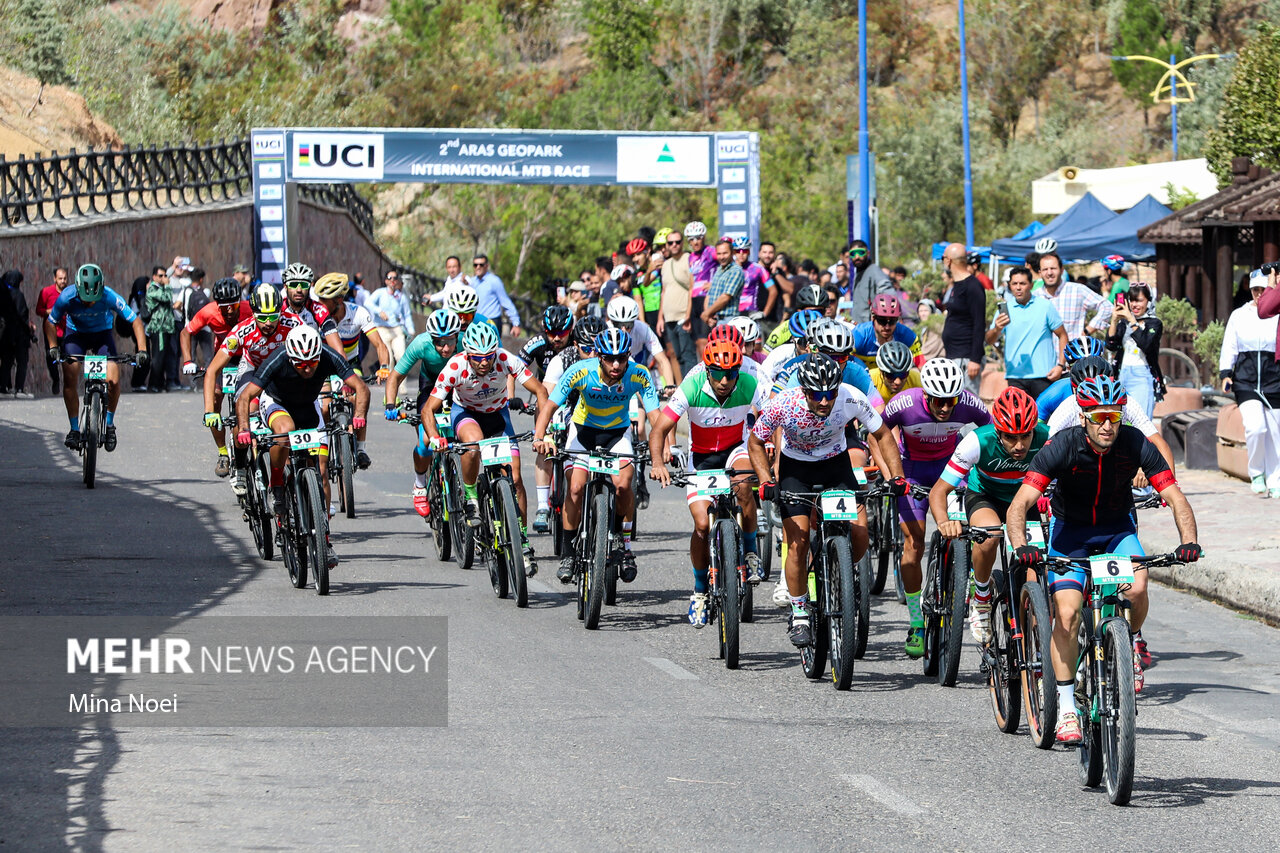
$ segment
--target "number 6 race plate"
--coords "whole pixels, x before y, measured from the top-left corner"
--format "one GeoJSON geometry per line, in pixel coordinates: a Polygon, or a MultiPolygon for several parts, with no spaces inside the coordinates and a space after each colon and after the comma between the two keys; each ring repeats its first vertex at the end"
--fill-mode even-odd
{"type": "Polygon", "coordinates": [[[609,458],[590,455],[588,458],[588,468],[591,473],[601,473],[615,475],[620,473],[622,460],[617,458],[609,458]]]}
{"type": "Polygon", "coordinates": [[[223,393],[233,393],[236,387],[238,368],[231,367],[229,368],[223,368],[221,372],[221,389],[223,393]]]}
{"type": "Polygon", "coordinates": [[[838,490],[830,490],[822,493],[820,503],[823,519],[827,521],[852,521],[857,519],[857,497],[854,491],[838,490]]]}
{"type": "Polygon", "coordinates": [[[98,379],[105,380],[107,377],[107,367],[108,359],[104,356],[84,356],[84,375],[86,379],[98,379]]]}
{"type": "Polygon", "coordinates": [[[318,430],[312,429],[293,430],[289,434],[290,446],[292,450],[317,450],[321,445],[320,434],[318,430]]]}
{"type": "Polygon", "coordinates": [[[1104,554],[1090,557],[1090,570],[1095,585],[1115,585],[1129,583],[1133,583],[1135,579],[1133,565],[1130,555],[1104,554]]]}
{"type": "Polygon", "coordinates": [[[704,470],[696,472],[693,483],[695,496],[708,497],[730,493],[730,479],[725,470],[704,470]]]}
{"type": "Polygon", "coordinates": [[[505,435],[493,438],[484,439],[479,442],[479,446],[482,463],[486,466],[503,465],[511,463],[513,458],[511,451],[510,441],[505,435]]]}

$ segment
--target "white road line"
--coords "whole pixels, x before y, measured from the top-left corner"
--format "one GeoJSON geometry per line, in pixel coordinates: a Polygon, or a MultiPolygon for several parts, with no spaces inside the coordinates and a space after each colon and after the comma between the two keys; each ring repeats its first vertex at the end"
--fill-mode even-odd
{"type": "Polygon", "coordinates": [[[643,659],[658,669],[679,680],[697,680],[698,676],[684,669],[666,658],[650,658],[648,657],[643,659]]]}
{"type": "Polygon", "coordinates": [[[843,774],[839,777],[847,783],[893,811],[903,815],[912,816],[919,816],[925,814],[925,810],[902,794],[891,789],[871,775],[867,774],[843,774]]]}

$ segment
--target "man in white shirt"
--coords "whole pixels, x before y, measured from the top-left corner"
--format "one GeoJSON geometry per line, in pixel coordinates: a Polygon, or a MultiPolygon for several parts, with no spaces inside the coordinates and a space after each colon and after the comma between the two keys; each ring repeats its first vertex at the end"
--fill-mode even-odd
{"type": "Polygon", "coordinates": [[[407,298],[403,292],[403,284],[398,273],[390,270],[385,277],[385,285],[372,293],[364,306],[370,313],[381,337],[392,353],[392,363],[398,362],[403,355],[406,347],[406,340],[414,337],[414,327],[411,309],[407,298]]]}

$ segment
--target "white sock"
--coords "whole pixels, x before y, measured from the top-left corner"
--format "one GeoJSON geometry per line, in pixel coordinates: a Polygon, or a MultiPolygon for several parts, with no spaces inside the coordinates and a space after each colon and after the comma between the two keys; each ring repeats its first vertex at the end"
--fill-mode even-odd
{"type": "Polygon", "coordinates": [[[542,510],[549,510],[549,486],[536,486],[537,492],[538,508],[542,510]]]}
{"type": "Polygon", "coordinates": [[[633,528],[633,522],[628,522],[624,521],[621,526],[624,543],[624,547],[627,552],[632,551],[632,540],[631,535],[633,528]]]}
{"type": "Polygon", "coordinates": [[[419,473],[415,472],[414,483],[415,488],[426,488],[426,481],[427,473],[419,473]]]}
{"type": "Polygon", "coordinates": [[[1066,684],[1057,684],[1059,710],[1058,713],[1060,719],[1065,713],[1077,711],[1075,703],[1074,688],[1074,682],[1066,684]]]}

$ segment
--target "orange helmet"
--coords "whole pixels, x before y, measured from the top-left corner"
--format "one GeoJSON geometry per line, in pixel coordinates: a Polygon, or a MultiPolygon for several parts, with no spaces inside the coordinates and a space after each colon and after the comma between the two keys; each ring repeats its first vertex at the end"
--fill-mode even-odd
{"type": "Polygon", "coordinates": [[[737,342],[728,339],[709,341],[703,352],[703,363],[709,368],[715,368],[725,370],[740,368],[743,360],[742,348],[737,342]]]}

